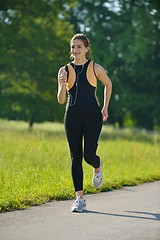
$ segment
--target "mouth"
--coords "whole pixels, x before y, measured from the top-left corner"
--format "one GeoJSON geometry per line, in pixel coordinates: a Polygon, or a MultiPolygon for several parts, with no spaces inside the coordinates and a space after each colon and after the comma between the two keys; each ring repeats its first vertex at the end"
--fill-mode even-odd
{"type": "Polygon", "coordinates": [[[74,56],[81,54],[79,53],[75,53],[72,55],[76,55],[74,56]]]}

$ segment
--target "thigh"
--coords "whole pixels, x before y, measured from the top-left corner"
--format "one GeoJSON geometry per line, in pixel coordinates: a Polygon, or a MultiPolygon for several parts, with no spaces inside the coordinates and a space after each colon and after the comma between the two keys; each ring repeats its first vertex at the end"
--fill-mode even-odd
{"type": "Polygon", "coordinates": [[[68,110],[65,114],[64,122],[66,135],[68,142],[72,159],[82,159],[82,125],[78,115],[75,111],[72,111],[68,110]]]}
{"type": "Polygon", "coordinates": [[[93,111],[89,114],[88,113],[88,117],[84,125],[84,153],[88,155],[95,155],[98,143],[98,142],[102,127],[102,115],[100,109],[93,111]]]}

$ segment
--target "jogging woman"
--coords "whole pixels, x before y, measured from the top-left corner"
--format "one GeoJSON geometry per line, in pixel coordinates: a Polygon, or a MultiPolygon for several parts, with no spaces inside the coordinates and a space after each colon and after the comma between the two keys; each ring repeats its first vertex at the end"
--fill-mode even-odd
{"type": "Polygon", "coordinates": [[[70,41],[70,56],[73,61],[60,68],[58,74],[58,90],[57,99],[60,104],[65,104],[67,95],[66,92],[68,93],[68,99],[64,119],[66,135],[68,141],[72,163],[71,168],[73,182],[76,195],[76,199],[72,206],[71,210],[74,212],[81,212],[86,210],[86,202],[84,198],[83,187],[83,176],[82,159],[84,158],[87,163],[93,167],[93,177],[92,181],[93,185],[96,189],[100,188],[103,182],[102,167],[102,163],[99,156],[96,153],[99,138],[102,127],[102,121],[106,121],[108,117],[108,107],[112,90],[112,84],[103,67],[100,65],[89,60],[90,52],[90,46],[88,38],[83,34],[75,34],[70,41]],[[96,97],[97,78],[104,84],[104,103],[102,109],[102,111],[96,97]]]}

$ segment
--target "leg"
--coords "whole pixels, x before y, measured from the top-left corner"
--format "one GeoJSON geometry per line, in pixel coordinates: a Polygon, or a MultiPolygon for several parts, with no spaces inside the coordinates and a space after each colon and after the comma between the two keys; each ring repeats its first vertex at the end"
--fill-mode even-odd
{"type": "Polygon", "coordinates": [[[79,195],[83,196],[83,178],[82,159],[82,126],[78,115],[74,111],[70,110],[65,114],[65,129],[68,142],[69,145],[71,158],[72,162],[71,169],[73,182],[75,190],[79,195]]]}
{"type": "Polygon", "coordinates": [[[72,162],[72,176],[75,190],[76,194],[76,199],[74,203],[72,204],[71,211],[74,212],[81,212],[86,210],[86,203],[84,199],[83,198],[83,178],[82,159],[82,135],[83,137],[82,125],[79,117],[77,117],[76,113],[72,112],[68,112],[65,116],[65,125],[66,135],[68,140],[72,162]]]}
{"type": "Polygon", "coordinates": [[[92,166],[98,171],[100,166],[100,159],[98,155],[96,155],[97,148],[98,144],[98,140],[101,132],[102,126],[102,116],[100,110],[101,109],[96,109],[96,111],[93,111],[88,114],[87,120],[84,125],[84,158],[86,162],[92,166]]]}
{"type": "Polygon", "coordinates": [[[94,167],[94,172],[92,180],[92,183],[95,188],[98,189],[102,186],[103,180],[102,168],[102,164],[98,155],[96,155],[97,145],[98,147],[98,141],[102,126],[102,116],[99,108],[99,111],[90,113],[90,118],[88,118],[92,120],[86,122],[84,130],[84,157],[87,163],[94,167]]]}

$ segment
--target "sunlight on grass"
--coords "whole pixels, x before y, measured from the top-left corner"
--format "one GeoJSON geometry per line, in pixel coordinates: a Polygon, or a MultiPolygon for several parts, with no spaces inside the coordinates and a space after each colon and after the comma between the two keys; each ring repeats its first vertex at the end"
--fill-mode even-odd
{"type": "MultiPolygon", "coordinates": [[[[10,210],[24,208],[29,205],[41,204],[47,201],[74,198],[74,193],[70,170],[70,160],[69,151],[64,132],[64,128],[63,124],[55,123],[51,123],[35,124],[33,131],[29,133],[27,123],[23,122],[8,121],[0,120],[0,207],[0,211],[10,210]]],[[[98,152],[103,162],[104,183],[100,191],[106,191],[128,185],[134,185],[144,182],[160,180],[160,162],[159,133],[148,133],[145,131],[126,129],[115,129],[110,126],[104,126],[101,137],[98,152]]],[[[91,182],[93,171],[90,166],[83,162],[84,170],[84,187],[86,193],[91,193],[98,192],[92,186],[91,182]]]]}

